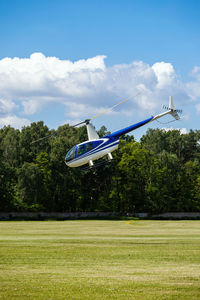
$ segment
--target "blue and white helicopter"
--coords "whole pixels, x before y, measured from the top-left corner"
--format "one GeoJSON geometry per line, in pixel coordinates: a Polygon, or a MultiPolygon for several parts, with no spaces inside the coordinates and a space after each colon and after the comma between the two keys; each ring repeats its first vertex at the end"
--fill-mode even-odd
{"type": "MultiPolygon", "coordinates": [[[[86,141],[75,146],[68,152],[65,158],[65,162],[67,166],[72,167],[79,167],[88,164],[91,169],[95,166],[94,161],[95,161],[107,155],[108,157],[108,161],[112,161],[113,157],[111,153],[117,149],[119,145],[119,138],[123,135],[128,133],[142,126],[158,119],[168,114],[170,114],[177,120],[181,119],[177,113],[182,111],[176,109],[174,105],[172,95],[169,98],[169,107],[163,107],[168,110],[164,112],[155,116],[151,116],[151,117],[140,122],[115,132],[107,135],[102,138],[99,137],[94,127],[90,122],[93,118],[88,119],[73,126],[74,127],[82,124],[86,124],[88,137],[88,141],[86,141]]],[[[120,103],[114,106],[114,107],[126,101],[126,99],[120,103]]],[[[99,116],[100,115],[95,116],[95,117],[99,116]]]]}

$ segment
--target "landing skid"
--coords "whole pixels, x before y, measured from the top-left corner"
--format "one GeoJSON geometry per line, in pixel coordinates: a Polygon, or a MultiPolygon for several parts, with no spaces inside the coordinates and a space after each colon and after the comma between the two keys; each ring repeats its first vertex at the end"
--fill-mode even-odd
{"type": "Polygon", "coordinates": [[[82,171],[93,170],[97,168],[111,163],[114,159],[110,160],[106,160],[94,163],[94,165],[92,166],[82,167],[81,169],[82,171]]]}

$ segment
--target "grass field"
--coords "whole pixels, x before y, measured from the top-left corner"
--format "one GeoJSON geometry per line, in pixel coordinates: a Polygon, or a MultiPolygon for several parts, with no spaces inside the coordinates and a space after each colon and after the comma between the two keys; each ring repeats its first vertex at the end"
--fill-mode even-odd
{"type": "Polygon", "coordinates": [[[200,221],[87,221],[20,221],[0,222],[0,299],[53,299],[137,299],[143,299],[147,300],[156,299],[168,299],[189,300],[200,299],[200,221]]]}

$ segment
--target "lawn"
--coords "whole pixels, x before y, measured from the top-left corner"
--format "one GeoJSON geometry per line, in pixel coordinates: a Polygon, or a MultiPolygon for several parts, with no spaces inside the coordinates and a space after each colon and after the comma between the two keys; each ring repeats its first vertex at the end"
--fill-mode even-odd
{"type": "Polygon", "coordinates": [[[191,300],[200,299],[200,221],[96,221],[82,220],[80,221],[20,221],[0,222],[0,299],[39,299],[43,300],[48,299],[82,299],[127,299],[145,300],[176,299],[181,300],[186,299],[191,300]]]}

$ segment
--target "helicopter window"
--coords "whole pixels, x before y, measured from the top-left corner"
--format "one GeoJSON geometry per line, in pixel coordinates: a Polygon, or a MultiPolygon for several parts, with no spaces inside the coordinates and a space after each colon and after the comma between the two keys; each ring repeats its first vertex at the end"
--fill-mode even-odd
{"type": "Polygon", "coordinates": [[[86,152],[87,152],[93,149],[93,145],[91,141],[90,143],[87,143],[86,146],[86,152]]]}
{"type": "Polygon", "coordinates": [[[93,144],[94,149],[95,148],[101,144],[102,142],[103,144],[103,140],[97,140],[99,141],[94,141],[93,144]]]}
{"type": "Polygon", "coordinates": [[[77,147],[77,156],[78,156],[84,153],[85,151],[85,149],[84,144],[77,147]]]}
{"type": "Polygon", "coordinates": [[[69,161],[75,158],[75,153],[76,147],[73,147],[67,154],[65,160],[68,161],[69,161]]]}

